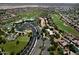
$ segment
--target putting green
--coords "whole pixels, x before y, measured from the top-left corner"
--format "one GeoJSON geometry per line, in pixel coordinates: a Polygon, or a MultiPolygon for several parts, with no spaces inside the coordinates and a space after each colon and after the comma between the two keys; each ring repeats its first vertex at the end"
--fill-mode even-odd
{"type": "Polygon", "coordinates": [[[77,31],[72,27],[64,22],[65,21],[60,20],[60,15],[54,14],[52,14],[52,19],[55,24],[59,29],[63,31],[71,34],[75,36],[79,37],[79,32],[77,31]]]}

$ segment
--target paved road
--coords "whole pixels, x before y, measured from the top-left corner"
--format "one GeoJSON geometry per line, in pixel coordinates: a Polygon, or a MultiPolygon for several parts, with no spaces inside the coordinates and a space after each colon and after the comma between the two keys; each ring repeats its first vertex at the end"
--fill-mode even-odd
{"type": "MultiPolygon", "coordinates": [[[[44,41],[43,42],[43,38],[40,34],[40,37],[38,41],[37,42],[36,47],[35,45],[34,49],[30,55],[40,55],[38,54],[45,55],[49,55],[49,52],[47,51],[50,45],[50,41],[51,40],[47,39],[44,41]],[[42,47],[43,45],[44,49],[43,51],[40,47],[42,47]]],[[[38,31],[41,33],[41,30],[38,31]]]]}
{"type": "Polygon", "coordinates": [[[41,49],[39,47],[43,45],[43,41],[41,36],[40,38],[37,42],[36,47],[35,45],[34,49],[30,55],[39,55],[41,51],[41,49]]]}
{"type": "Polygon", "coordinates": [[[33,34],[28,44],[23,50],[20,54],[23,55],[27,54],[27,55],[32,51],[35,46],[37,42],[37,36],[38,38],[37,31],[36,25],[35,27],[32,23],[28,22],[30,23],[27,22],[24,22],[24,23],[19,26],[20,27],[16,26],[16,29],[21,31],[27,28],[27,27],[31,27],[32,29],[33,34]]]}
{"type": "Polygon", "coordinates": [[[50,44],[50,40],[48,39],[47,38],[44,42],[42,37],[41,34],[41,30],[37,27],[38,26],[30,22],[26,22],[20,25],[19,26],[21,27],[16,26],[18,27],[16,27],[18,30],[23,29],[23,30],[29,27],[31,27],[33,32],[32,38],[30,40],[28,44],[20,54],[22,55],[26,55],[24,54],[29,55],[39,55],[41,51],[40,47],[43,46],[43,42],[45,46],[45,47],[41,54],[44,55],[49,55],[49,52],[46,50],[49,48],[50,44]],[[37,33],[38,31],[38,35],[37,33]],[[38,37],[39,37],[39,38],[38,39],[38,37]]]}
{"type": "Polygon", "coordinates": [[[51,43],[49,39],[46,39],[44,42],[44,49],[41,54],[44,55],[50,55],[48,49],[50,47],[50,43],[51,43]]]}
{"type": "Polygon", "coordinates": [[[41,55],[49,55],[49,52],[47,51],[50,45],[50,40],[48,39],[47,38],[44,42],[43,40],[43,38],[41,36],[40,38],[37,42],[36,47],[35,45],[34,49],[30,55],[39,55],[41,52],[41,55]],[[42,45],[44,48],[44,50],[41,50],[40,46],[41,47],[42,45]],[[44,44],[44,46],[43,46],[43,42],[44,44]]]}

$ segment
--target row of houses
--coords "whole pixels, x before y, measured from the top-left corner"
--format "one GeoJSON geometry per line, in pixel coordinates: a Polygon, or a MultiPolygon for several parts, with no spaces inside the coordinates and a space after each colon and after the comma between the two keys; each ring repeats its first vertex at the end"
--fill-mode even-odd
{"type": "Polygon", "coordinates": [[[59,44],[63,49],[65,53],[63,54],[72,54],[70,55],[74,54],[79,53],[79,39],[77,38],[72,37],[68,35],[64,36],[61,40],[58,41],[59,44]],[[74,48],[74,51],[71,51],[70,48],[72,48],[68,46],[73,45],[74,46],[73,50],[74,48]],[[65,49],[66,47],[67,51],[66,53],[65,49]],[[68,51],[69,51],[69,52],[68,53],[68,51]],[[74,52],[75,51],[77,52],[74,52]],[[71,53],[72,52],[74,53],[71,53]]]}
{"type": "Polygon", "coordinates": [[[69,14],[64,15],[66,14],[59,14],[64,18],[64,22],[65,21],[75,28],[78,32],[79,30],[79,16],[78,15],[76,16],[72,15],[74,16],[72,17],[71,18],[69,14]]]}

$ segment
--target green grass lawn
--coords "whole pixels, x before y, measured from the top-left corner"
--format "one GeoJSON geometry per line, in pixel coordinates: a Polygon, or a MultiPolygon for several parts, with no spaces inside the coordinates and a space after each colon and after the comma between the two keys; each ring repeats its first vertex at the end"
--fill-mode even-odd
{"type": "Polygon", "coordinates": [[[27,44],[29,40],[29,37],[25,35],[26,36],[19,36],[16,40],[12,41],[7,41],[7,43],[5,44],[1,44],[0,47],[3,47],[4,51],[8,53],[6,54],[11,54],[13,52],[15,54],[16,54],[22,50],[27,44]],[[16,44],[17,40],[19,41],[19,44],[16,44]]]}
{"type": "Polygon", "coordinates": [[[53,21],[58,28],[59,29],[65,32],[70,33],[73,35],[78,36],[79,36],[79,32],[77,31],[72,27],[64,22],[65,21],[60,20],[60,16],[56,14],[53,14],[52,17],[53,21]]]}
{"type": "Polygon", "coordinates": [[[22,18],[27,17],[29,20],[29,18],[33,18],[37,17],[41,15],[42,11],[34,10],[33,11],[27,12],[18,13],[17,16],[20,16],[22,18]]]}

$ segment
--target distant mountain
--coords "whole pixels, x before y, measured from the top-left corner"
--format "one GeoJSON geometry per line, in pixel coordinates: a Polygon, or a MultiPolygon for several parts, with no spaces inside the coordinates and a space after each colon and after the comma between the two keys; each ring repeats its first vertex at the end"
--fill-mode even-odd
{"type": "Polygon", "coordinates": [[[0,6],[15,6],[28,5],[37,5],[42,6],[40,5],[47,6],[79,6],[79,3],[0,3],[0,6]]]}
{"type": "Polygon", "coordinates": [[[0,3],[0,9],[12,8],[25,7],[64,7],[62,8],[67,7],[79,7],[79,3],[0,3]]]}

